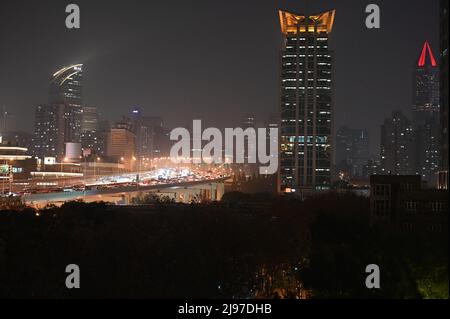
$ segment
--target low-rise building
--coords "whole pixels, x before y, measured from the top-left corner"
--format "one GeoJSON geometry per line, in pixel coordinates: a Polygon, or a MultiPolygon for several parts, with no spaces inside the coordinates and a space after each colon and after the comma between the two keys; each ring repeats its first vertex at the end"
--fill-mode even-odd
{"type": "Polygon", "coordinates": [[[433,189],[424,189],[420,176],[378,175],[373,175],[370,180],[371,191],[370,196],[371,213],[370,218],[372,225],[382,225],[405,231],[448,232],[448,215],[449,211],[448,200],[448,191],[433,189]]]}

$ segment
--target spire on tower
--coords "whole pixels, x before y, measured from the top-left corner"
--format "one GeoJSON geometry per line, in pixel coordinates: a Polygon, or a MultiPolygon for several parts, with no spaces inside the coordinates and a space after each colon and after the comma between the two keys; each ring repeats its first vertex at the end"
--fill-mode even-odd
{"type": "Polygon", "coordinates": [[[427,40],[424,44],[418,63],[419,68],[420,67],[423,67],[427,65],[427,55],[429,58],[428,60],[432,67],[436,67],[437,65],[435,58],[433,54],[430,46],[427,40]],[[428,52],[428,56],[427,54],[428,52]]]}

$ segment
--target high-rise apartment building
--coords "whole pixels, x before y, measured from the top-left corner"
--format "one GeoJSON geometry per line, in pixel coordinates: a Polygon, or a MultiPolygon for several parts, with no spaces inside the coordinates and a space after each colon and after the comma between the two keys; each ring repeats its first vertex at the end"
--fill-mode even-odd
{"type": "Polygon", "coordinates": [[[381,174],[404,175],[416,175],[417,173],[413,160],[415,156],[413,127],[411,122],[401,111],[394,111],[391,118],[385,119],[384,123],[381,127],[381,174]]]}
{"type": "Polygon", "coordinates": [[[281,60],[280,153],[279,178],[279,191],[294,192],[298,190],[313,190],[328,189],[331,183],[332,145],[332,56],[328,41],[332,30],[335,17],[335,10],[313,15],[304,15],[296,14],[285,11],[279,11],[280,22],[284,41],[281,54],[281,60]]]}
{"type": "Polygon", "coordinates": [[[65,150],[64,144],[65,142],[66,122],[65,120],[66,108],[64,104],[52,104],[50,105],[38,105],[35,109],[35,128],[33,138],[33,155],[34,155],[40,158],[47,157],[63,157],[65,150]]]}
{"type": "Polygon", "coordinates": [[[107,145],[108,135],[111,129],[111,125],[109,121],[99,121],[98,124],[98,131],[94,134],[95,140],[93,144],[94,146],[94,153],[102,156],[106,156],[107,154],[107,145]]]}
{"type": "Polygon", "coordinates": [[[336,153],[335,151],[337,169],[340,171],[345,171],[349,176],[347,177],[362,177],[365,166],[369,160],[370,156],[369,143],[369,135],[366,130],[358,129],[353,129],[346,126],[340,127],[336,133],[336,153]]]}
{"type": "Polygon", "coordinates": [[[82,148],[85,154],[91,154],[102,155],[101,139],[98,122],[98,113],[96,107],[82,107],[81,128],[81,133],[80,140],[82,148]]]}

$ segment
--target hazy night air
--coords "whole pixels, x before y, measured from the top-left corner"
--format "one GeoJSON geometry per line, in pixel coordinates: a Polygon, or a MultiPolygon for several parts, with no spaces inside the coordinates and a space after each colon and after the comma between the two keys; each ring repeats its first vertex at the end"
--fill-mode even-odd
{"type": "Polygon", "coordinates": [[[283,317],[281,311],[304,315],[304,299],[314,299],[340,306],[340,300],[449,299],[448,92],[448,0],[171,0],[75,0],[71,2],[51,0],[5,0],[0,2],[0,299],[144,299],[147,312],[180,317],[283,317]]]}
{"type": "MultiPolygon", "coordinates": [[[[65,28],[65,3],[46,1],[3,3],[0,12],[0,64],[2,71],[0,75],[0,91],[0,104],[20,117],[29,113],[36,105],[47,100],[47,80],[59,67],[76,63],[84,63],[84,80],[83,99],[89,105],[96,105],[104,116],[110,119],[118,118],[127,109],[138,106],[150,114],[163,117],[168,126],[184,126],[194,118],[200,118],[218,127],[236,126],[235,118],[241,118],[246,112],[257,114],[261,122],[278,111],[279,52],[281,37],[278,14],[279,9],[295,12],[304,12],[305,1],[210,1],[129,1],[126,5],[110,1],[78,1],[81,11],[81,30],[69,30],[65,28]]],[[[371,153],[378,154],[379,125],[393,108],[410,112],[411,83],[410,76],[412,66],[416,61],[417,49],[427,39],[433,48],[438,48],[438,1],[378,1],[382,14],[380,30],[365,29],[365,3],[351,0],[338,1],[309,1],[309,11],[317,12],[336,9],[339,17],[335,23],[331,45],[335,52],[334,74],[335,78],[335,127],[346,124],[358,123],[369,131],[372,138],[371,153]]],[[[26,115],[18,125],[21,130],[31,131],[33,119],[26,115]]]]}

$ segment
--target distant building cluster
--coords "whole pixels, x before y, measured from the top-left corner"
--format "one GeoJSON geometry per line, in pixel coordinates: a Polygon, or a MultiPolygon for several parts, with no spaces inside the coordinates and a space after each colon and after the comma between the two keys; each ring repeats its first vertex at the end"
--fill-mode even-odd
{"type": "Polygon", "coordinates": [[[418,63],[414,71],[412,110],[412,119],[398,111],[393,112],[392,117],[385,120],[381,128],[381,155],[382,173],[401,175],[420,175],[428,184],[433,186],[437,184],[437,174],[440,164],[440,119],[439,114],[440,110],[439,91],[439,70],[437,62],[428,42],[424,43],[418,63]]]}
{"type": "MultiPolygon", "coordinates": [[[[40,159],[52,157],[60,161],[67,159],[71,161],[81,161],[86,157],[102,157],[109,161],[137,162],[147,158],[168,154],[168,132],[163,126],[163,120],[158,117],[144,116],[139,108],[133,108],[129,116],[125,116],[112,126],[108,121],[101,120],[97,107],[84,105],[82,99],[83,77],[83,64],[77,64],[65,67],[54,73],[50,81],[49,103],[36,106],[35,111],[35,122],[34,133],[31,141],[28,145],[30,154],[40,159]]],[[[3,112],[2,123],[2,131],[11,132],[7,125],[11,126],[11,117],[7,112],[3,112]]],[[[15,140],[18,144],[21,137],[17,136],[15,140]]]]}
{"type": "MultiPolygon", "coordinates": [[[[335,178],[354,180],[360,178],[368,180],[371,175],[419,175],[429,188],[447,188],[448,182],[448,134],[448,107],[448,103],[445,99],[445,89],[442,90],[444,98],[440,94],[440,84],[444,89],[446,79],[440,78],[438,59],[434,54],[429,43],[425,41],[413,71],[413,92],[410,117],[400,111],[393,111],[391,116],[385,119],[380,128],[380,153],[379,158],[370,155],[368,131],[343,126],[336,131],[335,155],[336,171],[335,178]]],[[[444,48],[440,64],[445,65],[446,61],[446,52],[444,48]]]]}
{"type": "Polygon", "coordinates": [[[83,64],[74,64],[60,69],[52,75],[49,84],[49,96],[48,103],[36,105],[34,115],[34,133],[18,132],[16,126],[16,118],[12,113],[2,108],[0,115],[0,152],[1,168],[5,171],[0,174],[3,181],[8,181],[26,179],[37,174],[44,174],[51,175],[51,170],[55,170],[54,174],[80,174],[80,168],[76,163],[84,164],[86,172],[91,166],[95,166],[94,171],[105,172],[123,170],[132,170],[148,168],[152,160],[157,157],[168,156],[170,150],[169,131],[164,127],[162,118],[143,114],[140,108],[131,108],[130,113],[113,124],[101,118],[97,107],[84,105],[82,97],[83,87],[83,64]]]}
{"type": "Polygon", "coordinates": [[[448,233],[448,143],[448,28],[449,1],[440,0],[440,37],[441,41],[440,56],[440,71],[437,61],[428,43],[424,43],[414,74],[412,116],[411,120],[400,112],[393,112],[392,118],[386,119],[382,127],[381,154],[381,171],[370,177],[370,220],[372,225],[388,227],[408,232],[448,233]]]}

